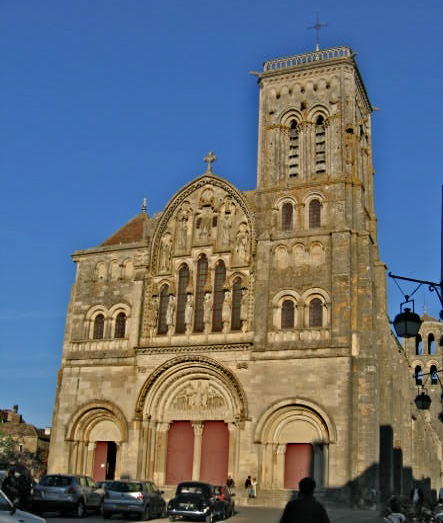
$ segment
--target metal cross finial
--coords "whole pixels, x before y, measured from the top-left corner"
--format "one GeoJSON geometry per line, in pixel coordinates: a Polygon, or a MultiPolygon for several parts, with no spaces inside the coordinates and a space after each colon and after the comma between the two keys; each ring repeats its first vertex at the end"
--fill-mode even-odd
{"type": "Polygon", "coordinates": [[[147,208],[147,198],[145,197],[144,196],[143,200],[141,212],[144,214],[146,214],[147,208]]]}
{"type": "Polygon", "coordinates": [[[217,158],[213,152],[211,150],[204,158],[204,162],[208,163],[206,172],[208,173],[212,173],[212,164],[217,158]]]}
{"type": "Polygon", "coordinates": [[[307,28],[308,29],[315,29],[316,31],[316,51],[320,51],[319,36],[320,29],[323,27],[325,27],[329,24],[324,24],[320,23],[318,12],[317,11],[316,20],[316,24],[307,28]]]}

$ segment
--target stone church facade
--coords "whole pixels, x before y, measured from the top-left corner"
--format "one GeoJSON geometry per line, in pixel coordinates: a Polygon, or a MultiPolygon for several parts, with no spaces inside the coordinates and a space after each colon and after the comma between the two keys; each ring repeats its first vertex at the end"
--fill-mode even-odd
{"type": "Polygon", "coordinates": [[[374,202],[370,115],[372,108],[350,48],[340,47],[268,61],[257,75],[260,92],[257,187],[245,193],[215,174],[214,154],[207,154],[207,171],[177,191],[162,212],[150,218],[145,209],[98,247],[73,253],[77,271],[68,309],[62,360],[58,381],[49,458],[49,471],[83,472],[100,479],[126,476],[152,479],[165,488],[189,478],[221,483],[231,474],[239,486],[247,475],[256,476],[262,493],[293,490],[302,476],[312,475],[321,488],[363,501],[380,492],[406,491],[413,477],[416,457],[426,446],[430,462],[419,471],[436,489],[440,481],[441,447],[429,425],[411,403],[410,356],[391,333],[386,306],[386,268],[379,259],[374,202]],[[414,429],[421,446],[414,442],[414,429]]]}

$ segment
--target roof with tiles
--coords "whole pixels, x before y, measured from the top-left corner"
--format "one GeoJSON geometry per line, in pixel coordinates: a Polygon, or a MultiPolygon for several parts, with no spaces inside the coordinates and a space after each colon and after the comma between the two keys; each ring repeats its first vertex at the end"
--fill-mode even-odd
{"type": "Polygon", "coordinates": [[[102,243],[100,246],[110,246],[133,243],[141,241],[147,237],[147,224],[149,223],[150,219],[146,213],[142,212],[136,216],[102,243]]]}

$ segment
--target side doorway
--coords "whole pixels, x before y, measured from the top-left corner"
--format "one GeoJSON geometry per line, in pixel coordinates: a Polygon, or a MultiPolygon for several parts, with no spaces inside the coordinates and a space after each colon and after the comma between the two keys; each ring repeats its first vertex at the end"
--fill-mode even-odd
{"type": "Polygon", "coordinates": [[[96,443],[94,456],[93,477],[94,481],[101,481],[114,479],[115,475],[116,459],[117,447],[115,442],[111,441],[97,441],[96,443]]]}

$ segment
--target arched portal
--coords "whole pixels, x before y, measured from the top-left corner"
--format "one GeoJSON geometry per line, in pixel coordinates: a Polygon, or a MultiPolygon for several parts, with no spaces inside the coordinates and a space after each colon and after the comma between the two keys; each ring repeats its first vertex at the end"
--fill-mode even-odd
{"type": "Polygon", "coordinates": [[[299,481],[304,476],[313,476],[319,486],[327,486],[330,450],[330,445],[335,442],[335,427],[330,417],[323,408],[311,401],[297,398],[284,400],[270,406],[259,420],[255,435],[255,440],[260,443],[262,458],[262,467],[260,473],[262,487],[296,489],[299,481]]]}
{"type": "Polygon", "coordinates": [[[149,420],[149,429],[141,444],[142,468],[139,472],[142,476],[152,477],[158,484],[174,484],[183,479],[204,480],[214,482],[225,481],[228,473],[235,474],[238,461],[239,430],[243,420],[247,417],[247,404],[244,392],[233,374],[221,363],[204,356],[184,356],[170,360],[156,370],[143,386],[137,402],[136,417],[141,420],[149,420]],[[213,465],[211,471],[204,465],[210,460],[213,465]]]}
{"type": "Polygon", "coordinates": [[[127,423],[121,411],[110,402],[102,401],[87,403],[79,408],[71,418],[67,428],[66,439],[70,444],[69,451],[69,472],[90,475],[97,481],[107,479],[112,479],[120,474],[120,459],[119,450],[122,443],[127,441],[128,433],[127,423]]]}

